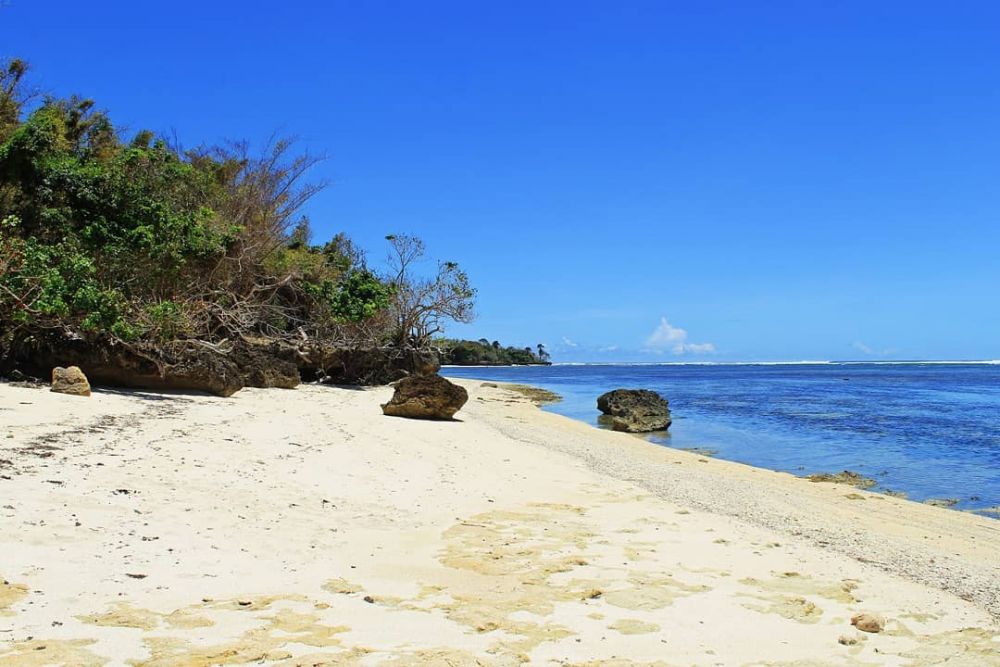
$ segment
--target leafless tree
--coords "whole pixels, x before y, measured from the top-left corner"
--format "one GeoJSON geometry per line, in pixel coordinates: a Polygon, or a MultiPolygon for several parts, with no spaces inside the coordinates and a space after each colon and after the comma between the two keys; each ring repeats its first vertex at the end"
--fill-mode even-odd
{"type": "Polygon", "coordinates": [[[224,332],[255,333],[276,336],[280,334],[267,323],[277,322],[306,325],[308,317],[297,318],[296,313],[308,299],[295,284],[296,274],[273,275],[268,261],[293,235],[308,236],[308,222],[300,213],[306,203],[326,186],[324,182],[306,182],[304,178],[309,170],[322,160],[321,156],[294,152],[294,138],[271,138],[260,151],[253,151],[248,142],[242,141],[188,151],[186,156],[194,165],[213,169],[225,193],[217,205],[219,220],[239,230],[238,239],[226,256],[205,274],[202,284],[192,284],[189,289],[190,300],[204,305],[205,326],[214,336],[224,332]]]}
{"type": "Polygon", "coordinates": [[[415,276],[416,264],[425,256],[425,245],[419,238],[405,235],[390,235],[385,238],[390,243],[388,280],[393,288],[393,300],[392,311],[395,318],[395,343],[400,347],[410,346],[425,347],[434,335],[442,332],[445,321],[470,322],[474,317],[474,300],[476,292],[470,285],[467,274],[454,262],[438,262],[436,274],[429,278],[415,276]]]}
{"type": "Polygon", "coordinates": [[[33,101],[40,97],[39,91],[34,88],[28,88],[25,84],[25,77],[29,69],[28,63],[17,58],[0,61],[0,139],[15,126],[23,110],[33,101]]]}

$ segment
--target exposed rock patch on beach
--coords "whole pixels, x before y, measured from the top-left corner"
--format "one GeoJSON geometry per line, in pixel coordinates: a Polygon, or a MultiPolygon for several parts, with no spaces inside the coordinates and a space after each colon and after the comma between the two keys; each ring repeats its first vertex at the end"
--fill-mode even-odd
{"type": "Polygon", "coordinates": [[[244,387],[265,388],[293,388],[303,381],[317,381],[329,384],[352,384],[371,385],[386,384],[410,375],[436,372],[441,367],[437,355],[432,350],[386,347],[344,347],[316,341],[305,341],[296,344],[273,339],[248,337],[235,343],[216,345],[181,340],[145,347],[107,341],[90,341],[53,335],[35,340],[30,347],[15,349],[0,360],[0,374],[45,378],[50,376],[53,368],[70,365],[80,368],[94,386],[120,387],[160,391],[200,391],[228,398],[244,387]]]}
{"type": "Polygon", "coordinates": [[[546,405],[558,402],[563,399],[560,395],[554,392],[544,389],[527,385],[512,384],[504,386],[507,390],[515,392],[527,398],[538,405],[546,405]]]}
{"type": "Polygon", "coordinates": [[[868,478],[859,473],[849,470],[845,470],[838,473],[819,473],[808,476],[807,479],[813,482],[824,482],[849,485],[861,489],[869,489],[874,487],[878,484],[874,479],[868,478]]]}

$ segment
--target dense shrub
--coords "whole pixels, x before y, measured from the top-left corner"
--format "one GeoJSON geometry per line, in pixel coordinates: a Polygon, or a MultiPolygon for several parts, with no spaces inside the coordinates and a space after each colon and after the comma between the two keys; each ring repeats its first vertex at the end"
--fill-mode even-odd
{"type": "Polygon", "coordinates": [[[426,346],[447,320],[470,321],[475,290],[455,262],[440,262],[436,274],[424,278],[416,270],[423,255],[423,243],[411,236],[388,236],[391,260],[383,275],[368,267],[362,253],[342,233],[321,244],[312,244],[309,221],[302,214],[303,207],[322,186],[303,180],[318,158],[296,153],[288,140],[275,140],[256,153],[244,141],[184,150],[145,130],[128,137],[87,99],[33,98],[22,85],[27,66],[17,59],[0,67],[0,362],[28,358],[44,339],[48,350],[84,342],[87,350],[125,349],[159,367],[167,350],[206,350],[235,358],[240,342],[274,347],[357,349],[402,349],[426,346]]]}
{"type": "MultiPolygon", "coordinates": [[[[292,154],[290,142],[278,141],[256,156],[242,143],[183,152],[144,130],[128,141],[88,99],[46,99],[32,106],[23,91],[24,62],[11,61],[0,74],[0,348],[52,329],[73,337],[109,337],[124,342],[196,338],[217,342],[242,336],[354,338],[358,324],[378,318],[390,305],[392,287],[366,268],[362,256],[342,234],[324,245],[309,245],[309,224],[298,212],[319,187],[301,182],[315,158],[292,154]]],[[[376,343],[393,335],[388,330],[367,326],[364,333],[376,343]]]]}

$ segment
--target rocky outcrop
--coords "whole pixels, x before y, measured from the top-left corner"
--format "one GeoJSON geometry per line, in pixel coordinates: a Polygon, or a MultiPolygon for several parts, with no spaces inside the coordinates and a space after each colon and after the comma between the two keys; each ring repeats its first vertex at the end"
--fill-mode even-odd
{"type": "Polygon", "coordinates": [[[597,401],[598,409],[603,413],[599,419],[601,423],[615,430],[634,433],[666,430],[672,422],[668,402],[655,392],[647,390],[617,389],[600,396],[597,401]]]}
{"type": "Polygon", "coordinates": [[[243,374],[243,385],[249,387],[290,389],[297,386],[301,381],[294,348],[278,341],[261,339],[245,341],[233,348],[228,355],[235,363],[243,374]]]}
{"type": "Polygon", "coordinates": [[[336,384],[359,385],[386,384],[411,375],[434,373],[440,366],[435,352],[409,349],[381,348],[348,348],[312,341],[297,344],[266,338],[252,338],[217,346],[191,341],[177,341],[155,345],[126,345],[109,340],[90,341],[79,338],[67,338],[53,334],[46,338],[33,338],[10,350],[0,361],[0,374],[22,373],[39,378],[47,377],[53,367],[71,364],[80,367],[93,384],[156,390],[194,390],[228,397],[243,387],[293,388],[303,380],[336,384]]]}
{"type": "Polygon", "coordinates": [[[296,349],[295,356],[301,377],[306,381],[319,381],[327,384],[372,385],[388,384],[411,375],[426,375],[436,373],[441,366],[437,355],[434,351],[390,348],[351,348],[312,341],[296,349]]]}
{"type": "Polygon", "coordinates": [[[52,378],[51,391],[53,392],[79,396],[91,396],[91,389],[88,379],[78,366],[71,366],[67,368],[57,367],[52,370],[52,378]]]}
{"type": "Polygon", "coordinates": [[[424,349],[409,348],[402,351],[399,358],[399,367],[409,374],[418,375],[432,375],[438,373],[441,367],[440,358],[436,351],[424,349]]]}
{"type": "Polygon", "coordinates": [[[183,390],[200,391],[222,396],[229,396],[247,385],[247,374],[232,356],[207,346],[189,341],[181,341],[151,348],[127,346],[111,341],[88,341],[80,339],[48,339],[34,342],[31,348],[10,356],[0,364],[0,372],[9,372],[15,368],[29,375],[41,377],[48,373],[48,369],[64,364],[71,364],[80,368],[93,385],[99,385],[158,390],[183,390]]]}
{"type": "Polygon", "coordinates": [[[468,400],[468,395],[465,389],[436,374],[432,375],[420,374],[407,377],[397,382],[392,399],[381,407],[385,415],[422,419],[451,420],[454,415],[468,400]]]}

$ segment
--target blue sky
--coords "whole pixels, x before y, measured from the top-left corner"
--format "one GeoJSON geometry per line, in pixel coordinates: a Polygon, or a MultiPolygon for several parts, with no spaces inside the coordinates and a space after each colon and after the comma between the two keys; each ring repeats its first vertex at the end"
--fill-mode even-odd
{"type": "Polygon", "coordinates": [[[328,156],[315,175],[332,183],[308,208],[318,239],[346,230],[380,262],[386,233],[419,234],[435,257],[460,261],[479,289],[478,320],[449,333],[525,345],[544,341],[561,361],[597,360],[1000,359],[1000,75],[1000,4],[985,2],[434,2],[70,2],[0,0],[0,55],[26,57],[34,66],[34,82],[49,92],[91,96],[122,125],[173,133],[188,145],[243,137],[260,142],[276,131],[299,136],[303,147],[328,156]]]}

